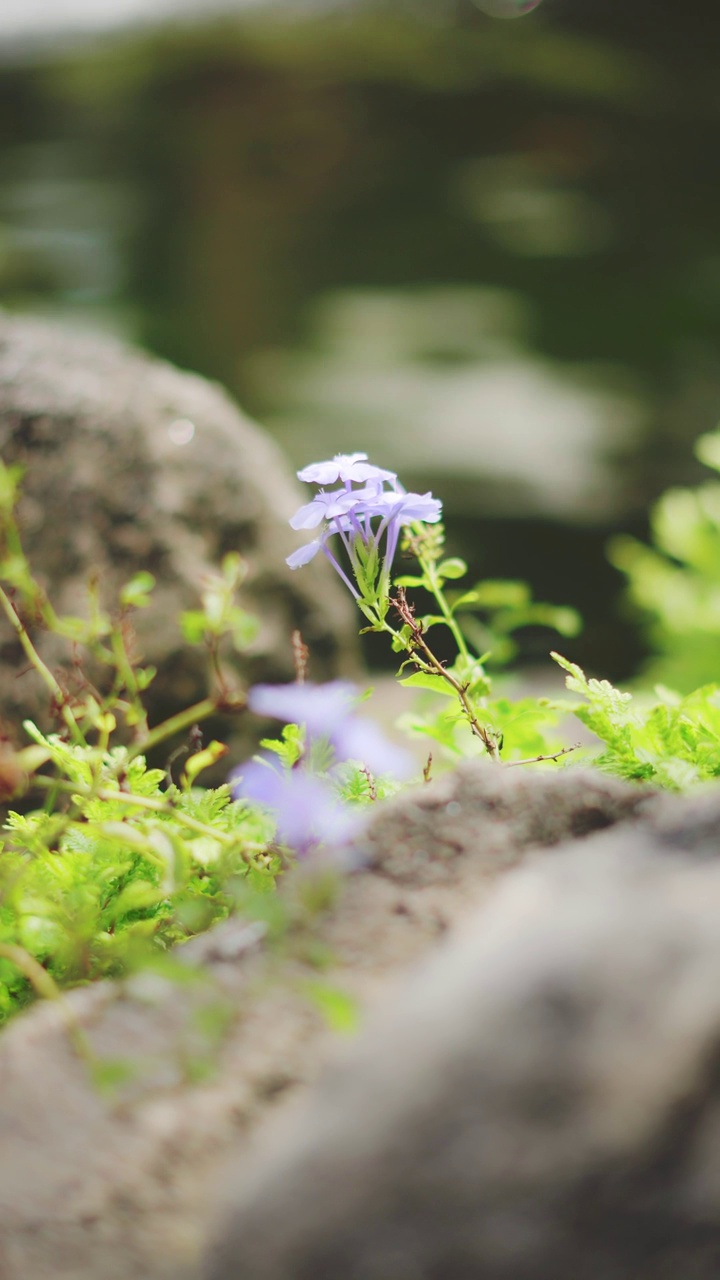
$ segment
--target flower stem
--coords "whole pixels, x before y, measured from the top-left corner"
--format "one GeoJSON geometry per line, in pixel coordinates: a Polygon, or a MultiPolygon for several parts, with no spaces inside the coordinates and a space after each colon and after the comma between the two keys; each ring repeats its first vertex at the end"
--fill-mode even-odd
{"type": "Polygon", "coordinates": [[[428,586],[440,609],[442,615],[456,643],[459,652],[462,657],[469,665],[472,661],[465,638],[447,603],[436,569],[436,563],[420,552],[419,563],[427,582],[428,586]]]}

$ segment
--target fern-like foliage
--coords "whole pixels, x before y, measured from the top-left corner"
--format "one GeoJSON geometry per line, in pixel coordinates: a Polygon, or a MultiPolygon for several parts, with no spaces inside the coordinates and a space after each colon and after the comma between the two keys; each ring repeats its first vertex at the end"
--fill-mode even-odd
{"type": "Polygon", "coordinates": [[[672,790],[682,790],[696,783],[720,777],[720,686],[713,684],[704,686],[687,695],[677,694],[658,685],[653,698],[638,696],[618,690],[607,681],[588,678],[580,667],[557,654],[552,655],[567,674],[566,685],[570,691],[581,696],[569,708],[604,746],[592,755],[592,761],[597,767],[630,780],[646,782],[672,790]]]}

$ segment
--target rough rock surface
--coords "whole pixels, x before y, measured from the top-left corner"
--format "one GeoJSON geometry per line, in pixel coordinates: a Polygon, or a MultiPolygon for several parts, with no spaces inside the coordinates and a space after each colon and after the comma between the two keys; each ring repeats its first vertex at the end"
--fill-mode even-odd
{"type": "MultiPolygon", "coordinates": [[[[278,448],[242,414],[219,387],[134,351],[113,338],[76,332],[40,319],[0,314],[0,454],[6,463],[20,463],[27,469],[20,512],[23,540],[32,563],[59,613],[84,614],[89,575],[96,575],[107,607],[114,605],[117,588],[141,568],[152,572],[158,581],[152,607],[135,615],[145,661],[160,669],[150,695],[160,714],[186,706],[206,692],[206,658],[201,649],[192,650],[181,641],[175,620],[182,609],[198,608],[198,583],[227,551],[239,550],[250,565],[244,600],[261,617],[261,632],[242,666],[253,678],[292,679],[291,630],[299,626],[323,676],[348,667],[357,631],[350,601],[327,565],[317,562],[293,575],[283,560],[298,542],[285,523],[303,497],[278,448]]],[[[20,653],[9,634],[0,638],[0,704],[7,719],[36,713],[45,700],[20,653]]],[[[46,638],[43,652],[52,665],[67,651],[46,638]]]]}
{"type": "MultiPolygon", "coordinates": [[[[246,1175],[223,1176],[222,1165],[236,1141],[252,1153],[248,1182],[254,1182],[256,1159],[266,1143],[265,1118],[285,1129],[285,1104],[297,1104],[339,1044],[306,994],[307,982],[327,982],[354,997],[362,1011],[389,1000],[395,1015],[405,1017],[404,977],[471,918],[478,937],[505,938],[523,981],[543,967],[526,938],[533,910],[520,917],[495,902],[498,884],[515,876],[513,865],[529,855],[538,859],[538,876],[552,849],[581,832],[618,824],[617,831],[637,832],[651,821],[655,801],[650,793],[578,769],[547,773],[473,765],[380,808],[362,853],[370,863],[345,881],[330,912],[293,930],[280,957],[265,947],[256,929],[234,920],[187,946],[186,958],[203,961],[205,980],[177,985],[150,975],[71,994],[65,1002],[106,1072],[132,1060],[134,1072],[107,1094],[97,1091],[67,1032],[64,1011],[40,1005],[8,1027],[0,1038],[0,1277],[4,1280],[173,1280],[199,1275],[199,1251],[222,1186],[230,1185],[242,1200],[249,1190],[246,1175]],[[329,973],[312,967],[318,947],[335,957],[329,973]]],[[[287,1208],[287,1231],[270,1217],[277,1242],[267,1255],[274,1274],[292,1275],[300,1251],[299,1218],[287,1208]]],[[[217,1275],[240,1275],[235,1229],[219,1254],[217,1275]]],[[[241,1208],[236,1235],[257,1268],[259,1239],[241,1208]]],[[[563,889],[556,899],[542,899],[544,927],[552,935],[555,906],[564,922],[563,889]]],[[[405,1065],[406,1083],[428,1077],[434,1049],[426,1072],[414,1050],[405,1065]]],[[[301,874],[287,889],[303,902],[307,883],[301,874]]],[[[423,1025],[417,1051],[441,1032],[423,1025]]],[[[333,1086],[327,1103],[334,1116],[336,1105],[333,1086]]],[[[604,837],[588,836],[578,849],[604,837]]],[[[458,1012],[450,990],[448,1010],[458,1012]]],[[[323,1220],[310,1216],[315,1232],[323,1220]]]]}
{"type": "Polygon", "coordinates": [[[293,1120],[255,1134],[251,1149],[226,1178],[230,1208],[210,1254],[204,1280],[467,1280],[565,1280],[716,1280],[720,1267],[720,793],[716,788],[687,801],[659,799],[647,807],[645,820],[570,843],[508,875],[483,909],[476,909],[388,1000],[341,1062],[327,1072],[293,1120]]]}

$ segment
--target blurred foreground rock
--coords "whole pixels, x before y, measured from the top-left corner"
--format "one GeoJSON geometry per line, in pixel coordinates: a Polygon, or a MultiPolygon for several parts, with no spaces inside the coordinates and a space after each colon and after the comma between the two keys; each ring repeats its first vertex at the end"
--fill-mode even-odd
{"type": "MultiPolygon", "coordinates": [[[[574,768],[547,773],[474,764],[380,807],[362,849],[369,865],[345,881],[325,916],[298,918],[281,955],[266,946],[257,927],[234,919],[189,945],[183,953],[195,982],[176,983],[152,974],[71,994],[66,1003],[115,1088],[99,1092],[72,1044],[61,1008],[38,1006],[0,1036],[0,1277],[9,1280],[331,1280],[575,1280],[716,1280],[720,1258],[720,1089],[716,1086],[720,1020],[720,789],[685,799],[667,798],[574,768]],[[328,1031],[306,988],[319,981],[348,994],[367,1016],[360,1036],[346,1039],[328,1031]],[[334,958],[329,970],[312,965],[318,949],[334,958]]],[[[298,905],[311,884],[302,871],[289,879],[284,891],[298,905]]]]}
{"type": "Polygon", "coordinates": [[[327,1073],[288,1127],[256,1142],[234,1173],[229,1211],[204,1274],[207,1280],[491,1280],[715,1280],[720,1270],[720,791],[693,801],[657,801],[642,822],[573,843],[509,876],[490,902],[423,963],[368,1027],[342,1064],[327,1073]]]}
{"type": "MultiPolygon", "coordinates": [[[[206,658],[202,649],[190,649],[181,639],[176,621],[181,610],[197,608],[200,581],[228,551],[239,550],[250,565],[244,601],[261,619],[260,633],[250,652],[237,663],[250,678],[292,679],[291,631],[298,626],[311,649],[317,676],[329,676],[351,665],[357,631],[350,601],[327,565],[316,562],[293,575],[283,560],[298,542],[285,523],[303,497],[278,447],[243,415],[219,387],[131,349],[112,338],[71,331],[40,319],[0,314],[0,453],[5,463],[21,463],[26,470],[20,514],[23,539],[30,561],[59,613],[85,614],[88,578],[97,578],[104,604],[112,610],[118,588],[140,569],[152,572],[158,580],[152,606],[135,614],[141,653],[159,672],[150,694],[155,718],[191,704],[206,693],[206,658]]],[[[0,646],[0,706],[8,719],[41,714],[46,698],[8,633],[0,646]]],[[[45,636],[42,652],[52,666],[67,660],[67,646],[45,636]]]]}

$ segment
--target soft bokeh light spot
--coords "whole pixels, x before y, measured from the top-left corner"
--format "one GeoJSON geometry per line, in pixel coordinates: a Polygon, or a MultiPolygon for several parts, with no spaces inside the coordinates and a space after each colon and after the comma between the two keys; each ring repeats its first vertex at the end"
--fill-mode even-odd
{"type": "Polygon", "coordinates": [[[196,430],[195,424],[189,419],[181,418],[173,421],[167,428],[167,434],[172,443],[178,446],[184,446],[188,444],[193,440],[196,430]]]}

